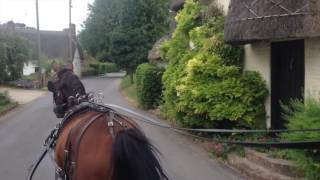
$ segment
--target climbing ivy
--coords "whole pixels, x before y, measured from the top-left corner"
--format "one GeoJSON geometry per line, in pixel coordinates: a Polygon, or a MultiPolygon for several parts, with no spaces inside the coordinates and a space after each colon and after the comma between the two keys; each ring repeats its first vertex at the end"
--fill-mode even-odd
{"type": "Polygon", "coordinates": [[[194,127],[217,127],[221,128],[246,127],[251,127],[261,125],[260,120],[265,118],[264,100],[268,92],[265,86],[265,83],[257,72],[244,72],[242,59],[243,49],[225,44],[223,38],[224,17],[222,12],[213,4],[204,8],[198,1],[192,0],[187,0],[184,8],[176,17],[177,23],[177,27],[173,35],[172,39],[164,43],[162,47],[162,56],[168,63],[168,67],[163,76],[164,92],[163,98],[164,102],[163,109],[165,114],[170,118],[175,119],[183,125],[194,127]],[[211,12],[215,9],[215,13],[211,12]]]}

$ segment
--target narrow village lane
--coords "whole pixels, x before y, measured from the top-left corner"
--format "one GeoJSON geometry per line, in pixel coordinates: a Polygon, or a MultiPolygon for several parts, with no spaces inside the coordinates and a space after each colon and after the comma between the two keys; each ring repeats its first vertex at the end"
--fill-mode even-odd
{"type": "MultiPolygon", "coordinates": [[[[37,100],[24,106],[0,119],[0,180],[13,180],[24,179],[27,173],[28,167],[40,152],[43,141],[49,132],[59,120],[55,118],[52,109],[52,101],[49,94],[37,100]]],[[[172,180],[230,180],[243,179],[239,174],[210,158],[208,154],[187,138],[169,130],[144,124],[140,124],[147,135],[159,150],[162,154],[161,159],[164,166],[172,180]]],[[[123,97],[119,94],[118,90],[121,79],[117,78],[92,78],[83,80],[87,89],[97,93],[101,92],[105,95],[104,103],[109,103],[119,105],[149,116],[156,119],[154,116],[134,108],[129,105],[123,97]]],[[[46,158],[44,162],[41,166],[35,179],[42,180],[49,179],[53,179],[54,172],[53,165],[49,158],[46,158]]]]}

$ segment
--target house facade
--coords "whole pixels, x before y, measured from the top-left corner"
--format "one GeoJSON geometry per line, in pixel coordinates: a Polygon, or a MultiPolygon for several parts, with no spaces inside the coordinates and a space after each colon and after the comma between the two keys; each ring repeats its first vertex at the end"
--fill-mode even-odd
{"type": "Polygon", "coordinates": [[[281,113],[281,103],[287,104],[292,99],[303,99],[307,96],[318,97],[320,89],[320,1],[312,0],[232,0],[217,0],[219,4],[223,5],[227,18],[225,26],[225,40],[227,43],[244,46],[245,52],[245,70],[252,70],[260,72],[265,81],[270,92],[270,94],[265,103],[267,115],[267,128],[284,128],[285,121],[283,119],[281,113]]]}

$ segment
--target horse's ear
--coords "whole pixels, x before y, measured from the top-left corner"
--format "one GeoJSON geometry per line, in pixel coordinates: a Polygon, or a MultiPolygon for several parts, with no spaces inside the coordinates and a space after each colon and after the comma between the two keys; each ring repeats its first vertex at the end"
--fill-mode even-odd
{"type": "Polygon", "coordinates": [[[56,90],[53,82],[52,81],[48,81],[47,86],[48,90],[52,92],[56,92],[54,91],[56,90]]]}

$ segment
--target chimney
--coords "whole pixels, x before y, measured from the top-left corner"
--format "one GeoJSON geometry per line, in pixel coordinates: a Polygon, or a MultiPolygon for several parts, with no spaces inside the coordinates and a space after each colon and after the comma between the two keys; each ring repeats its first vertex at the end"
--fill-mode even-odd
{"type": "Polygon", "coordinates": [[[16,27],[14,22],[13,21],[9,21],[8,23],[7,21],[6,27],[7,25],[7,30],[11,31],[11,32],[15,31],[15,27],[16,27]]]}

